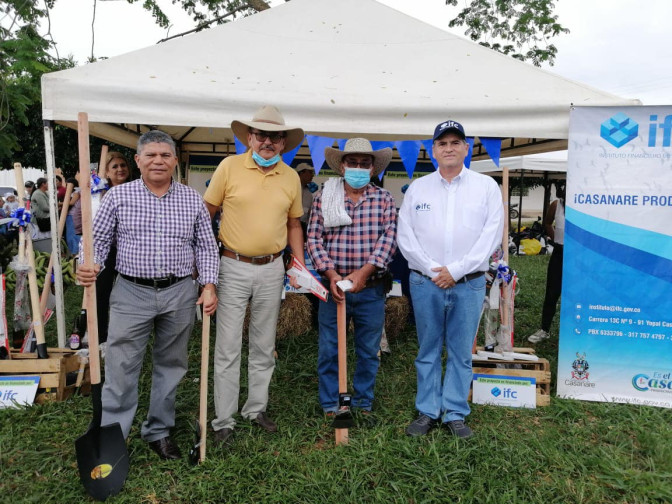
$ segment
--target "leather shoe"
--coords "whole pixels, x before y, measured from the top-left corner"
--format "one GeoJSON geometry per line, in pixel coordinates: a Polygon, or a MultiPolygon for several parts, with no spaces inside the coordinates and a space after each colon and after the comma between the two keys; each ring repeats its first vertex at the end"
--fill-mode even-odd
{"type": "Polygon", "coordinates": [[[169,436],[163,438],[155,441],[149,442],[149,446],[152,450],[158,454],[161,459],[168,460],[173,460],[180,459],[181,455],[180,451],[178,447],[169,436]]]}
{"type": "Polygon", "coordinates": [[[216,447],[223,448],[232,444],[232,440],[233,430],[232,428],[223,428],[218,430],[214,431],[214,444],[216,447]]]}
{"type": "Polygon", "coordinates": [[[257,416],[253,421],[268,432],[273,433],[277,432],[277,425],[267,416],[265,412],[260,412],[257,416]]]}

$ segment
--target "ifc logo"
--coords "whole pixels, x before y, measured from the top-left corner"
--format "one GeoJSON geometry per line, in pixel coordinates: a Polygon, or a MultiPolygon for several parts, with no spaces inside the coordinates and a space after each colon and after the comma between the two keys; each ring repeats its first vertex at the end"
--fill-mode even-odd
{"type": "Polygon", "coordinates": [[[638,124],[623,113],[620,112],[602,123],[600,129],[600,136],[618,149],[638,136],[638,124]]]}
{"type": "Polygon", "coordinates": [[[493,387],[495,388],[491,389],[491,394],[495,397],[497,398],[498,397],[501,395],[501,390],[497,387],[493,387]]]}

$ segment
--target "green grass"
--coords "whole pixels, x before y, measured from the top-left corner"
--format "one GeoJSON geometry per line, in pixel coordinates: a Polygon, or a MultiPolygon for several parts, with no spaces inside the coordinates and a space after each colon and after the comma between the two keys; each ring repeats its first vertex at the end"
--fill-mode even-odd
{"type": "MultiPolygon", "coordinates": [[[[146,412],[149,386],[147,371],[142,378],[140,408],[128,443],[132,469],[123,491],[108,503],[357,503],[662,503],[672,503],[672,417],[669,410],[605,403],[592,403],[552,398],[551,406],[530,411],[475,405],[468,420],[477,437],[461,443],[442,430],[435,430],[423,439],[406,438],[404,428],[414,417],[415,372],[413,363],[417,347],[414,329],[410,327],[391,343],[392,355],[384,356],[377,381],[375,411],[379,422],[376,426],[352,428],[349,446],[334,448],[333,431],[320,413],[315,369],[317,346],[315,332],[278,342],[278,361],[270,393],[269,413],[278,423],[281,431],[273,436],[241,420],[237,426],[233,446],[225,452],[209,449],[206,462],[193,468],[185,461],[161,462],[139,437],[139,427],[146,412]]],[[[23,409],[0,411],[0,502],[76,503],[89,501],[78,478],[73,441],[84,432],[91,417],[90,398],[77,396],[68,401],[23,409]]],[[[528,346],[524,338],[538,328],[548,257],[515,257],[510,261],[520,276],[520,291],[516,298],[516,346],[528,346]]],[[[200,329],[196,326],[191,344],[189,372],[179,390],[176,438],[185,454],[193,441],[190,427],[198,412],[200,329]]],[[[556,373],[557,319],[550,339],[538,345],[538,354],[553,362],[552,371],[556,373]]],[[[82,297],[77,287],[65,293],[72,320],[82,297]]],[[[243,399],[245,395],[246,372],[241,375],[243,399]]]]}

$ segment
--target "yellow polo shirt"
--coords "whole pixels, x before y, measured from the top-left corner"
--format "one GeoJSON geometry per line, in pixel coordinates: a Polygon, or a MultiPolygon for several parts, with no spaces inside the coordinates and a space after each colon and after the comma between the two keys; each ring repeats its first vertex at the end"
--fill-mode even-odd
{"type": "Polygon", "coordinates": [[[273,254],[284,249],[287,244],[287,217],[298,218],[303,214],[301,189],[299,176],[293,169],[281,161],[267,173],[263,173],[252,159],[251,150],[244,154],[229,156],[220,163],[213,175],[204,196],[205,202],[222,208],[219,238],[226,248],[248,256],[255,256],[273,254]]]}

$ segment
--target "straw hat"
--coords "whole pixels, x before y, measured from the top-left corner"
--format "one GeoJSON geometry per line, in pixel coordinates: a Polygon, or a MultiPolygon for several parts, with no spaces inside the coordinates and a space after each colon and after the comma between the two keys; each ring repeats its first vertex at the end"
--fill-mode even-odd
{"type": "Polygon", "coordinates": [[[249,128],[254,128],[262,131],[273,132],[287,132],[287,136],[285,139],[285,147],[282,153],[290,151],[302,143],[305,135],[303,130],[299,128],[287,126],[281,113],[275,106],[269,105],[264,105],[256,111],[251,121],[243,121],[235,120],[231,122],[231,127],[235,135],[241,143],[248,147],[248,138],[249,128]]]}
{"type": "Polygon", "coordinates": [[[349,154],[371,155],[374,159],[372,177],[378,175],[387,167],[391,160],[393,154],[392,149],[388,147],[374,151],[369,140],[362,138],[350,138],[345,145],[343,151],[329,147],[325,149],[325,157],[328,164],[332,169],[341,175],[343,175],[341,164],[343,157],[349,154]]]}

